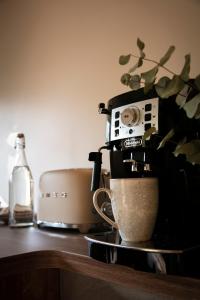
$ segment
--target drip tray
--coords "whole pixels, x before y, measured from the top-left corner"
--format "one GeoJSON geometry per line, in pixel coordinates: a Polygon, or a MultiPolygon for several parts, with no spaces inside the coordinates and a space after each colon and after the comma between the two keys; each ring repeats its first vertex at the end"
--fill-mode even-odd
{"type": "Polygon", "coordinates": [[[172,274],[196,277],[200,277],[200,264],[199,260],[200,250],[200,242],[190,241],[183,241],[176,239],[176,241],[157,240],[153,240],[145,242],[133,243],[121,241],[118,231],[111,231],[107,232],[86,235],[85,237],[88,242],[90,257],[107,263],[111,263],[125,265],[141,271],[153,272],[167,274],[172,274]]]}

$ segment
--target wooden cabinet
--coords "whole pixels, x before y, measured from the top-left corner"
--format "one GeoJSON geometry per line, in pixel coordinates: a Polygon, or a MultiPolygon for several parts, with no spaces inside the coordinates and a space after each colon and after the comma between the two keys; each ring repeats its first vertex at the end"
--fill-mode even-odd
{"type": "Polygon", "coordinates": [[[95,260],[87,256],[87,242],[81,234],[51,232],[47,231],[42,231],[34,228],[28,229],[10,229],[6,227],[0,227],[0,299],[5,300],[9,299],[32,300],[66,300],[83,299],[108,300],[113,299],[117,300],[142,299],[159,300],[170,299],[200,299],[200,280],[196,279],[165,275],[141,272],[120,265],[106,264],[95,260]]]}
{"type": "Polygon", "coordinates": [[[61,299],[60,294],[60,269],[42,269],[40,270],[34,270],[17,274],[5,276],[1,276],[0,283],[0,299],[5,300],[50,300],[61,299]]]}

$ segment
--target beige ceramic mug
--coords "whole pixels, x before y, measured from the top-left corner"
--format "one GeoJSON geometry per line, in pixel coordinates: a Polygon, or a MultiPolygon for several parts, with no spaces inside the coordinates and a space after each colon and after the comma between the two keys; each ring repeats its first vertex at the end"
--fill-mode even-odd
{"type": "Polygon", "coordinates": [[[110,179],[110,189],[105,188],[101,188],[95,191],[93,198],[94,207],[101,216],[103,218],[114,227],[119,230],[120,235],[123,241],[132,242],[138,242],[150,240],[153,232],[156,220],[158,208],[158,178],[123,178],[121,179],[110,179]],[[103,192],[107,193],[111,201],[112,208],[115,221],[112,221],[109,217],[104,214],[99,206],[98,201],[98,195],[103,192]]]}

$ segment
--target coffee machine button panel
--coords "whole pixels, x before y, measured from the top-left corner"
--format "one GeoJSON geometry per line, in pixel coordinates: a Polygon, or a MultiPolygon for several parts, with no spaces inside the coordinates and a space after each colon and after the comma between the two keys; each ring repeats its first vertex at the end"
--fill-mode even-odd
{"type": "Polygon", "coordinates": [[[146,130],[154,126],[158,132],[158,118],[159,102],[159,98],[151,98],[153,99],[148,99],[140,101],[121,106],[113,109],[111,113],[111,122],[110,141],[112,141],[129,138],[134,137],[139,137],[143,136],[146,130]]]}

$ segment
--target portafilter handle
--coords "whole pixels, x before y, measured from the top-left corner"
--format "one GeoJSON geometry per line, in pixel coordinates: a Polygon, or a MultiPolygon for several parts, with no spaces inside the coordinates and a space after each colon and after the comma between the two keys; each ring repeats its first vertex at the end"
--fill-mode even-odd
{"type": "Polygon", "coordinates": [[[94,162],[94,164],[92,176],[91,187],[91,191],[95,191],[99,188],[100,184],[101,173],[102,155],[102,153],[100,152],[91,152],[90,151],[88,160],[94,162]]]}

